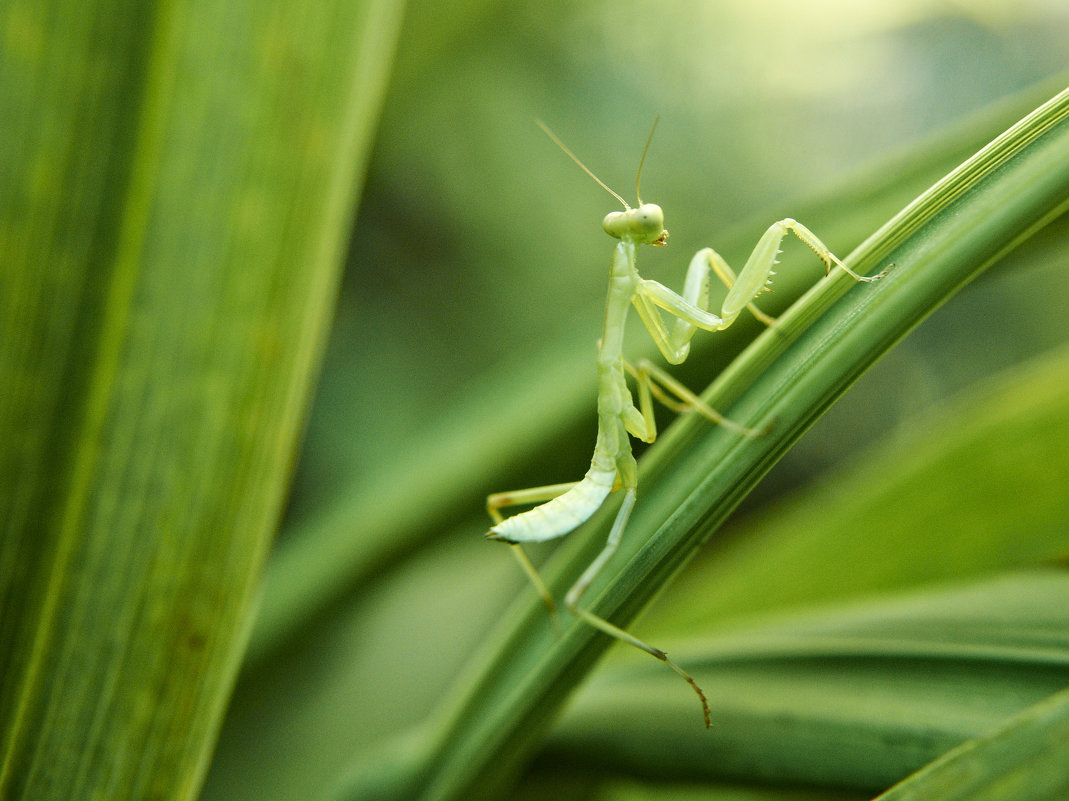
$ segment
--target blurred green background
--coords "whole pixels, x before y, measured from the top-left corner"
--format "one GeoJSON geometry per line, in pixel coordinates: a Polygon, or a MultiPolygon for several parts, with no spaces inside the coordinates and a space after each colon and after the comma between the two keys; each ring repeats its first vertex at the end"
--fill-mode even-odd
{"type": "MultiPolygon", "coordinates": [[[[671,246],[642,253],[641,273],[678,289],[691,254],[709,244],[739,266],[768,223],[790,214],[808,225],[840,256],[941,175],[1059,88],[1069,46],[1069,9],[1059,2],[620,2],[490,2],[410,3],[350,249],[337,315],[288,506],[265,585],[262,614],[205,789],[205,799],[320,797],[359,753],[428,716],[503,607],[529,588],[504,549],[485,544],[484,496],[491,491],[575,479],[584,471],[593,440],[593,344],[598,335],[610,243],[598,224],[615,203],[567,159],[533,124],[541,118],[611,187],[631,199],[639,155],[654,117],[661,118],[643,173],[643,197],[664,206],[671,246]]],[[[958,393],[1066,342],[1069,302],[1063,220],[1029,241],[914,332],[858,383],[774,470],[679,582],[694,591],[725,543],[752,534],[755,519],[783,507],[839,465],[935,414],[958,393]]],[[[679,375],[702,389],[760,327],[748,320],[705,340],[679,375]]],[[[686,629],[702,602],[681,591],[668,593],[641,623],[641,632],[686,629]]],[[[801,257],[802,273],[782,276],[763,306],[775,314],[822,274],[819,262],[801,257]]],[[[934,476],[927,492],[953,495],[966,477],[951,470],[934,476]]],[[[933,430],[954,428],[953,414],[933,430]]],[[[635,335],[635,353],[650,346],[635,335]]]]}

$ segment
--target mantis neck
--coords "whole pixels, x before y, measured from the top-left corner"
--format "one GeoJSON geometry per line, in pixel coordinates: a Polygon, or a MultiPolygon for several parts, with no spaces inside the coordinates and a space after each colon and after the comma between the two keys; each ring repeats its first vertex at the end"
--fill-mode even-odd
{"type": "Polygon", "coordinates": [[[638,277],[635,265],[636,244],[623,239],[614,247],[602,334],[598,355],[598,365],[601,370],[618,365],[622,373],[623,341],[626,320],[629,309],[638,281],[638,277]]]}

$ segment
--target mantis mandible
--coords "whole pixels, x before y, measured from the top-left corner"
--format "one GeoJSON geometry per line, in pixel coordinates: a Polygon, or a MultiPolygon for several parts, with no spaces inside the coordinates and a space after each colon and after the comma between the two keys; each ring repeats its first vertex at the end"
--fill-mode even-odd
{"type": "Polygon", "coordinates": [[[775,321],[755,307],[753,300],[769,287],[780,245],[789,232],[794,234],[824,262],[827,272],[837,265],[858,282],[872,282],[885,275],[859,276],[832,253],[811,231],[790,217],[773,223],[760,239],[738,277],[720,255],[710,248],[701,249],[690,261],[682,295],[653,280],[643,279],[636,269],[636,251],[641,244],[664,246],[668,237],[661,206],[640,200],[641,172],[654,130],[650,131],[636,177],[637,208],[633,208],[580,161],[540,120],[540,128],[583,170],[622,204],[625,210],[610,212],[602,222],[603,230],[618,241],[613,250],[602,336],[597,348],[598,430],[591,466],[583,478],[575,482],[493,494],[487,498],[487,510],[493,522],[487,538],[507,542],[553,615],[556,610],[550,593],[520,544],[545,541],[564,536],[589,519],[613,490],[623,489],[623,499],[603,549],[574,583],[564,598],[566,609],[586,623],[661,660],[684,679],[700,697],[706,727],[712,725],[708,700],[694,678],[664,653],[579,605],[585,592],[616,551],[637,498],[637,463],[632,453],[629,435],[651,444],[657,437],[652,401],[654,397],[676,411],[693,411],[744,437],[759,437],[768,430],[743,426],[723,416],[657,366],[644,358],[632,365],[623,358],[623,335],[629,307],[633,305],[667,363],[680,364],[688,357],[691,340],[698,330],[719,331],[731,325],[745,307],[767,326],[775,321]],[[709,311],[710,270],[729,288],[718,315],[709,311]],[[500,510],[512,505],[541,503],[529,510],[504,519],[500,510]],[[628,386],[627,374],[638,384],[638,406],[628,386]],[[661,313],[675,319],[670,329],[661,313]]]}

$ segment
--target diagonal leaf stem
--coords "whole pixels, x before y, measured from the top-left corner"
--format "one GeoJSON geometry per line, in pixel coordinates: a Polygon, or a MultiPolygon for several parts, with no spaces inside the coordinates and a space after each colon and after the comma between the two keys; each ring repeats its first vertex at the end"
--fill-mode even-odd
{"type": "MultiPolygon", "coordinates": [[[[743,439],[692,415],[683,416],[643,458],[638,501],[620,550],[586,594],[591,610],[615,623],[625,626],[720,524],[770,467],[875,360],[978,274],[1069,206],[1069,92],[1063,92],[1016,124],[928,190],[867,239],[846,260],[858,273],[874,274],[893,262],[895,268],[879,283],[858,285],[840,272],[819,283],[735,361],[702,396],[705,401],[750,425],[774,423],[768,437],[743,439]]],[[[570,618],[556,638],[540,599],[532,592],[515,606],[493,638],[476,655],[437,719],[390,759],[377,755],[375,769],[362,767],[341,794],[345,799],[370,798],[468,799],[489,797],[512,778],[538,744],[540,733],[612,640],[570,618]]],[[[561,546],[543,573],[551,592],[562,592],[602,546],[616,506],[609,503],[595,519],[561,546]]],[[[700,712],[695,708],[695,737],[702,736],[700,712]]]]}

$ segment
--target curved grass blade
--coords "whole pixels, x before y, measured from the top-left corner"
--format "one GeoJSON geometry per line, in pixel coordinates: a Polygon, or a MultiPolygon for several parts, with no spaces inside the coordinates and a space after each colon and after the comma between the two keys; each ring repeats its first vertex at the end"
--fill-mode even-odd
{"type": "Polygon", "coordinates": [[[911,436],[893,435],[856,464],[845,465],[821,487],[808,489],[787,518],[773,512],[771,521],[753,520],[755,541],[743,540],[688,576],[658,606],[674,630],[692,633],[679,642],[677,656],[696,668],[699,681],[709,689],[718,725],[710,743],[696,742],[689,731],[692,711],[682,698],[660,704],[669,687],[652,667],[624,653],[577,696],[547,744],[547,763],[583,764],[598,772],[712,780],[759,778],[770,783],[852,787],[874,793],[1069,682],[1069,574],[1048,569],[987,579],[991,572],[1054,563],[1065,553],[1065,477],[1069,468],[1069,347],[1064,346],[982,384],[916,426],[911,436]],[[842,597],[921,584],[900,597],[840,604],[842,597]],[[791,611],[818,602],[824,611],[791,611]]]}
{"type": "MultiPolygon", "coordinates": [[[[471,382],[447,415],[435,419],[432,427],[417,426],[396,442],[393,457],[339,486],[334,497],[300,521],[283,521],[283,534],[268,563],[263,602],[251,637],[247,661],[255,664],[305,629],[356,587],[362,586],[392,563],[436,536],[442,509],[500,484],[502,474],[516,468],[518,453],[533,454],[547,451],[546,432],[586,426],[589,421],[590,353],[569,343],[548,345],[522,363],[513,363],[471,382]],[[428,481],[425,453],[448,454],[448,462],[464,468],[437,472],[434,482],[428,481]],[[549,395],[531,375],[543,376],[557,387],[549,395]],[[513,446],[507,451],[500,446],[507,439],[513,446]]],[[[715,232],[715,245],[726,253],[743,253],[770,218],[795,214],[830,242],[856,244],[877,224],[987,142],[992,134],[1010,125],[1058,89],[1045,83],[965,119],[928,140],[916,151],[898,154],[863,175],[855,175],[837,189],[821,193],[821,201],[790,208],[715,232]]],[[[690,386],[701,386],[752,339],[760,325],[742,318],[730,329],[693,341],[691,358],[674,374],[690,386]]],[[[763,300],[766,311],[780,312],[813,284],[817,266],[778,274],[774,293],[763,300]]],[[[650,342],[644,355],[654,357],[656,348],[650,342]]],[[[583,442],[579,463],[589,457],[583,442]]]]}
{"type": "MultiPolygon", "coordinates": [[[[859,286],[837,274],[817,286],[737,359],[703,397],[713,406],[748,424],[776,421],[773,431],[764,439],[744,440],[685,417],[643,460],[640,499],[621,550],[587,596],[593,612],[625,626],[720,523],[770,466],[875,359],[998,257],[1069,207],[1069,93],[1063,93],[1031,114],[954,171],[868,239],[846,260],[861,273],[875,273],[893,261],[897,266],[887,278],[873,286],[859,286]]],[[[400,764],[375,754],[376,769],[362,767],[341,793],[344,798],[402,798],[441,799],[490,797],[513,776],[564,699],[609,644],[606,639],[570,620],[557,638],[536,598],[513,610],[496,637],[475,657],[457,692],[414,747],[410,741],[400,764]]],[[[544,574],[552,591],[561,593],[601,546],[614,508],[609,507],[584,531],[561,547],[544,574]]]]}
{"type": "Polygon", "coordinates": [[[747,534],[688,572],[668,593],[688,600],[685,606],[664,598],[651,625],[675,632],[710,631],[747,625],[751,618],[789,607],[1049,562],[1065,557],[1069,550],[1065,527],[1069,506],[1065,491],[1069,473],[1069,345],[1063,345],[983,381],[838,467],[832,474],[748,521],[747,534]]]}

